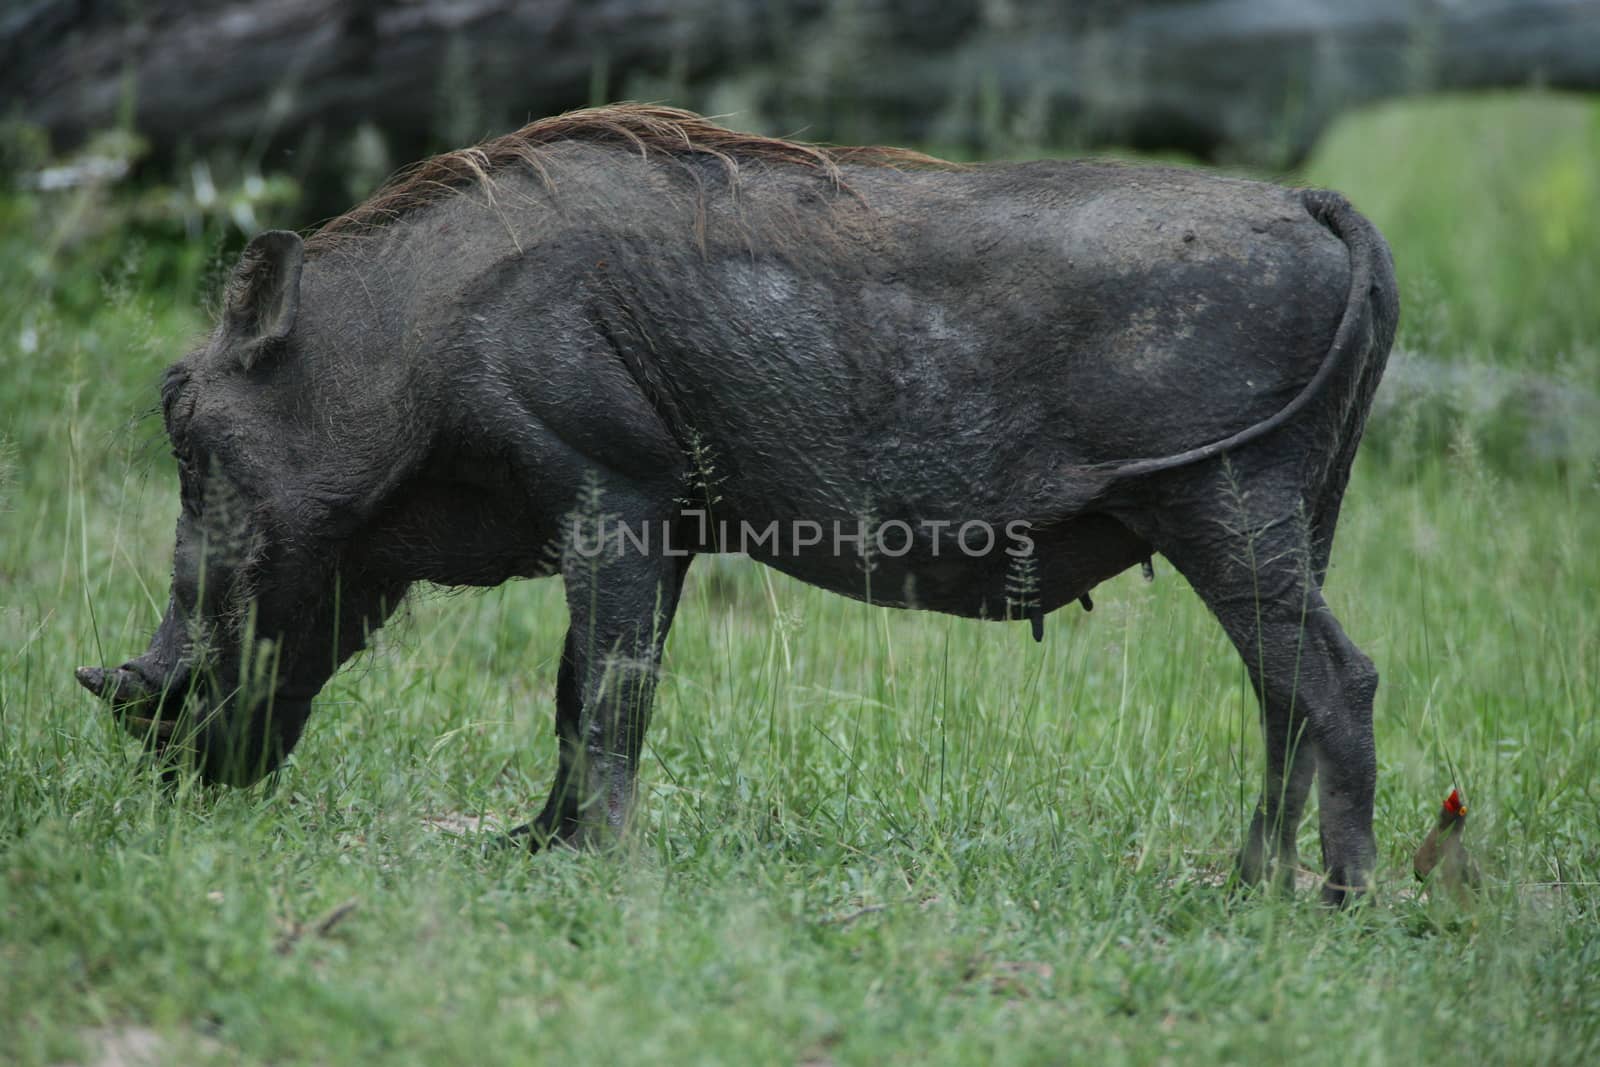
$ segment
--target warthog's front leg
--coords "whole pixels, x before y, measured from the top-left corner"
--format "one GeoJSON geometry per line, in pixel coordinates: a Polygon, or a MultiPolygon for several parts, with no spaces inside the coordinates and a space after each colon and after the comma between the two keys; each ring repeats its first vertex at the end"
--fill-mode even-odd
{"type": "MultiPolygon", "coordinates": [[[[583,847],[616,839],[627,825],[645,732],[648,727],[661,654],[691,557],[664,552],[662,521],[651,520],[647,550],[618,535],[617,525],[604,532],[578,533],[564,552],[563,565],[570,619],[557,681],[558,770],[546,806],[532,824],[512,830],[512,836],[534,850],[556,840],[583,847]]],[[[619,524],[624,520],[608,515],[607,523],[619,524]]]]}

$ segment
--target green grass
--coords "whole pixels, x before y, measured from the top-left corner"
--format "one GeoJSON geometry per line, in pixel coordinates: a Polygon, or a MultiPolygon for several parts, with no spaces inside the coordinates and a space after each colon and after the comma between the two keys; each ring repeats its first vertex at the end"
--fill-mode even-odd
{"type": "Polygon", "coordinates": [[[1600,209],[1600,98],[1530,93],[1504,93],[1392,103],[1336,125],[1306,165],[1306,179],[1345,191],[1390,239],[1409,306],[1399,343],[1445,356],[1548,372],[1579,363],[1591,389],[1599,372],[1600,322],[1600,209]]]}
{"type": "MultiPolygon", "coordinates": [[[[526,819],[541,801],[555,762],[550,714],[565,610],[555,581],[417,600],[380,647],[328,687],[292,767],[274,789],[166,794],[69,671],[142,649],[163,600],[176,498],[171,467],[148,419],[158,369],[203,325],[197,294],[212,257],[207,241],[154,250],[155,276],[114,236],[83,238],[82,211],[12,195],[0,200],[0,573],[0,1063],[87,1062],[98,1034],[147,1026],[178,1062],[874,1062],[1593,1062],[1600,1054],[1600,603],[1600,468],[1498,473],[1467,425],[1447,451],[1391,447],[1357,464],[1328,593],[1349,631],[1378,663],[1380,896],[1359,914],[1327,914],[1313,898],[1230,900],[1218,887],[1259,779],[1255,711],[1239,661],[1185,583],[1160,561],[1153,586],[1127,575],[1097,592],[1095,613],[1058,612],[1037,647],[1025,628],[872,610],[736,562],[700,561],[674,631],[648,752],[639,825],[625,856],[487,854],[434,822],[526,819]],[[1490,884],[1475,908],[1429,904],[1412,894],[1409,857],[1450,785],[1462,786],[1490,884]],[[323,934],[316,921],[351,900],[356,908],[323,934]]],[[[1436,264],[1418,313],[1440,325],[1410,345],[1469,337],[1497,276],[1450,272],[1430,218],[1406,214],[1440,170],[1462,212],[1526,150],[1530,164],[1592,142],[1593,127],[1567,128],[1570,101],[1490,102],[1508,147],[1488,153],[1434,135],[1488,121],[1462,103],[1384,110],[1343,125],[1311,167],[1381,219],[1404,265],[1436,264]],[[1535,150],[1515,140],[1528,125],[1569,131],[1535,150]]],[[[1548,288],[1527,227],[1496,215],[1473,240],[1524,267],[1502,336],[1543,344],[1525,362],[1548,367],[1566,338],[1593,338],[1590,307],[1548,288]]],[[[1594,278],[1600,242],[1564,252],[1594,278]]],[[[1301,848],[1316,856],[1314,817],[1301,848]]]]}

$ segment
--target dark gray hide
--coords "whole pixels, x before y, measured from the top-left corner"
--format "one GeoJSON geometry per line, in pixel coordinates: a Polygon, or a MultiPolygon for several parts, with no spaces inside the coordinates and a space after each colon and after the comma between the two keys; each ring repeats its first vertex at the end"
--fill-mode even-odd
{"type": "Polygon", "coordinates": [[[415,581],[490,586],[517,576],[563,574],[571,616],[556,693],[560,768],[544,813],[517,833],[531,845],[609,837],[626,823],[661,650],[692,554],[735,548],[719,532],[780,522],[779,543],[741,547],[798,579],[877,603],[1032,622],[1159,551],[1209,604],[1246,662],[1262,703],[1268,766],[1260,805],[1238,861],[1245,880],[1292,879],[1296,828],[1317,771],[1328,901],[1371,884],[1375,668],[1340,628],[1320,594],[1347,475],[1398,319],[1393,267],[1383,238],[1339,196],[1174,170],[1082,162],[915,169],[840,163],[841,185],[820,168],[723,147],[739,164],[737,181],[722,157],[573,138],[539,148],[538,165],[493,167],[491,179],[411,207],[394,222],[336,240],[263,233],[246,250],[215,337],[169,370],[163,398],[184,487],[171,606],[148,652],[117,669],[84,668],[79,677],[159,745],[182,735],[206,777],[244,784],[274,768],[296,744],[314,695],[415,581]],[[878,531],[903,522],[914,534],[904,555],[877,552],[870,573],[850,540],[835,551],[833,523],[852,533],[864,517],[878,531]],[[959,525],[976,521],[1002,533],[991,551],[971,556],[955,542],[959,525]],[[1019,561],[1003,531],[1027,522],[1032,555],[1019,561]],[[822,543],[798,549],[794,522],[821,524],[822,543]],[[615,531],[650,529],[648,548],[615,531]]]}

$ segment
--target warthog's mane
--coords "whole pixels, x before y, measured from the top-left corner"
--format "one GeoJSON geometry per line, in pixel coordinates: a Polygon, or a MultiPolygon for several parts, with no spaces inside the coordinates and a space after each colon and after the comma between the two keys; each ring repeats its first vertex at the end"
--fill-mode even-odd
{"type": "Polygon", "coordinates": [[[518,130],[473,146],[434,156],[399,172],[366,201],[323,225],[307,242],[313,250],[376,228],[469,187],[489,181],[494,174],[516,166],[526,167],[554,191],[546,165],[547,149],[558,142],[578,142],[613,146],[646,157],[682,161],[697,158],[719,163],[731,187],[737,187],[741,165],[754,163],[788,165],[809,169],[837,188],[844,188],[841,164],[892,167],[953,167],[958,165],[912,150],[881,146],[843,147],[821,145],[730,130],[690,111],[651,104],[622,103],[583,109],[536,121],[518,130]]]}

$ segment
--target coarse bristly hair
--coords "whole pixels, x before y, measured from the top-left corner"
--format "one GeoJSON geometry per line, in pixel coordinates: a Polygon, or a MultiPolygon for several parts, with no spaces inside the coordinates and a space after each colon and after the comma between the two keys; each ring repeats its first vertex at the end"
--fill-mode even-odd
{"type": "Polygon", "coordinates": [[[323,225],[308,241],[310,248],[326,247],[340,238],[372,230],[474,184],[487,182],[495,172],[521,164],[552,186],[542,156],[548,147],[564,140],[615,146],[647,158],[658,156],[668,159],[707,158],[720,164],[731,185],[737,184],[742,163],[785,164],[808,168],[836,187],[844,186],[840,164],[916,168],[955,168],[956,164],[908,149],[880,146],[845,147],[821,145],[730,130],[690,111],[652,104],[627,102],[577,110],[534,122],[518,130],[473,146],[434,156],[397,173],[368,200],[323,225]]]}

